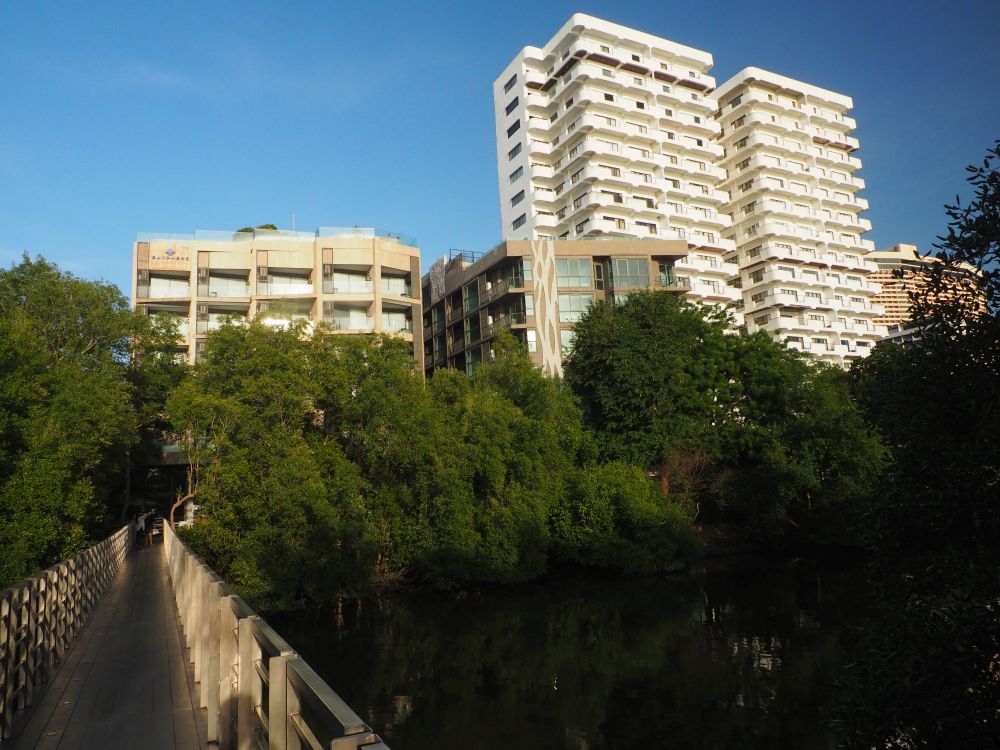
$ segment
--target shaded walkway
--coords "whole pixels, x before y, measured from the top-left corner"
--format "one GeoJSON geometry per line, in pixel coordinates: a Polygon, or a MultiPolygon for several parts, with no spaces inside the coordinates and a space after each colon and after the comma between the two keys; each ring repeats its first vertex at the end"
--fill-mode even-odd
{"type": "Polygon", "coordinates": [[[198,695],[174,605],[162,544],[131,552],[53,677],[42,700],[33,707],[20,735],[2,744],[3,750],[58,750],[132,748],[144,750],[190,750],[207,748],[206,711],[198,707],[198,695]]]}

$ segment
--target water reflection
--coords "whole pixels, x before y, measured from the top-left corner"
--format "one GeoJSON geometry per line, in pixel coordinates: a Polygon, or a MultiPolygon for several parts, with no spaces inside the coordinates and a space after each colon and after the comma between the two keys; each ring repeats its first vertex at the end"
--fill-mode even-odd
{"type": "Polygon", "coordinates": [[[708,572],[665,580],[620,580],[578,575],[512,589],[464,594],[397,594],[355,603],[325,617],[281,622],[280,629],[311,664],[396,750],[529,747],[534,748],[832,748],[836,743],[826,724],[831,682],[838,667],[845,626],[859,621],[864,611],[859,572],[759,566],[750,569],[708,572]]]}

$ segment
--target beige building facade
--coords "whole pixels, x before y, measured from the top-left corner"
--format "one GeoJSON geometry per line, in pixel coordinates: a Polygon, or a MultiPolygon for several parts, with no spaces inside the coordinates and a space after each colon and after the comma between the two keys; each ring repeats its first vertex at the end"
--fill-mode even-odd
{"type": "Polygon", "coordinates": [[[134,308],[145,313],[175,316],[179,325],[178,351],[194,363],[203,349],[207,334],[229,319],[240,321],[257,320],[279,328],[301,319],[309,331],[322,324],[342,333],[387,333],[413,343],[416,324],[417,344],[412,348],[417,367],[422,369],[420,277],[420,252],[413,239],[372,229],[323,227],[312,233],[259,229],[249,232],[197,231],[191,234],[140,233],[133,247],[132,299],[134,308]]]}
{"type": "Polygon", "coordinates": [[[479,363],[490,360],[493,340],[500,330],[509,330],[526,348],[532,361],[548,375],[561,375],[564,351],[572,344],[574,324],[594,300],[611,299],[622,300],[630,291],[652,289],[684,295],[691,291],[692,278],[677,264],[689,254],[688,242],[681,240],[608,239],[603,241],[534,239],[503,241],[485,254],[454,251],[448,260],[441,259],[423,276],[424,344],[423,357],[427,374],[444,367],[472,372],[479,363]]]}
{"type": "MultiPolygon", "coordinates": [[[[868,258],[876,263],[878,270],[871,277],[881,288],[874,301],[884,310],[876,322],[888,329],[888,338],[907,340],[912,337],[910,322],[912,318],[911,294],[921,294],[927,288],[928,280],[927,272],[933,265],[942,261],[932,256],[921,256],[916,245],[900,243],[888,248],[870,253],[868,258]]],[[[986,309],[985,299],[981,298],[975,268],[966,264],[962,264],[957,268],[947,271],[944,280],[944,288],[938,295],[939,299],[948,300],[964,297],[975,307],[986,309]],[[979,302],[974,301],[979,296],[979,302]]]]}

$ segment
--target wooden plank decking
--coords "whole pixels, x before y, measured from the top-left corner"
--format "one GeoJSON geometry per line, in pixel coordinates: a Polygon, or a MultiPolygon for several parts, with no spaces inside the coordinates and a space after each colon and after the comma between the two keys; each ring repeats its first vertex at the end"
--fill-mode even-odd
{"type": "Polygon", "coordinates": [[[143,750],[207,750],[206,710],[201,709],[170,586],[162,544],[135,550],[129,555],[51,681],[42,700],[32,708],[20,734],[2,744],[2,750],[104,750],[132,748],[143,750]]]}

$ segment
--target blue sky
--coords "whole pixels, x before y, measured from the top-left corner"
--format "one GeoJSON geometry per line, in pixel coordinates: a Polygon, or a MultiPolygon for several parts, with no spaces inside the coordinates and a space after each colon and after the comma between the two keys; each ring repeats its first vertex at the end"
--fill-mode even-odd
{"type": "Polygon", "coordinates": [[[298,229],[350,225],[374,226],[418,237],[426,266],[449,248],[486,249],[500,238],[490,84],[522,45],[540,45],[578,10],[712,52],[719,83],[745,66],[763,67],[853,96],[873,230],[868,236],[880,247],[905,240],[927,249],[946,224],[942,205],[965,191],[964,165],[979,160],[1000,133],[1000,46],[997,42],[1000,0],[767,2],[721,4],[714,19],[704,3],[656,2],[354,2],[110,3],[92,2],[0,3],[0,264],[8,265],[24,251],[45,256],[80,276],[110,280],[128,292],[131,244],[137,231],[226,230],[269,221],[290,229],[293,211],[298,229]]]}

